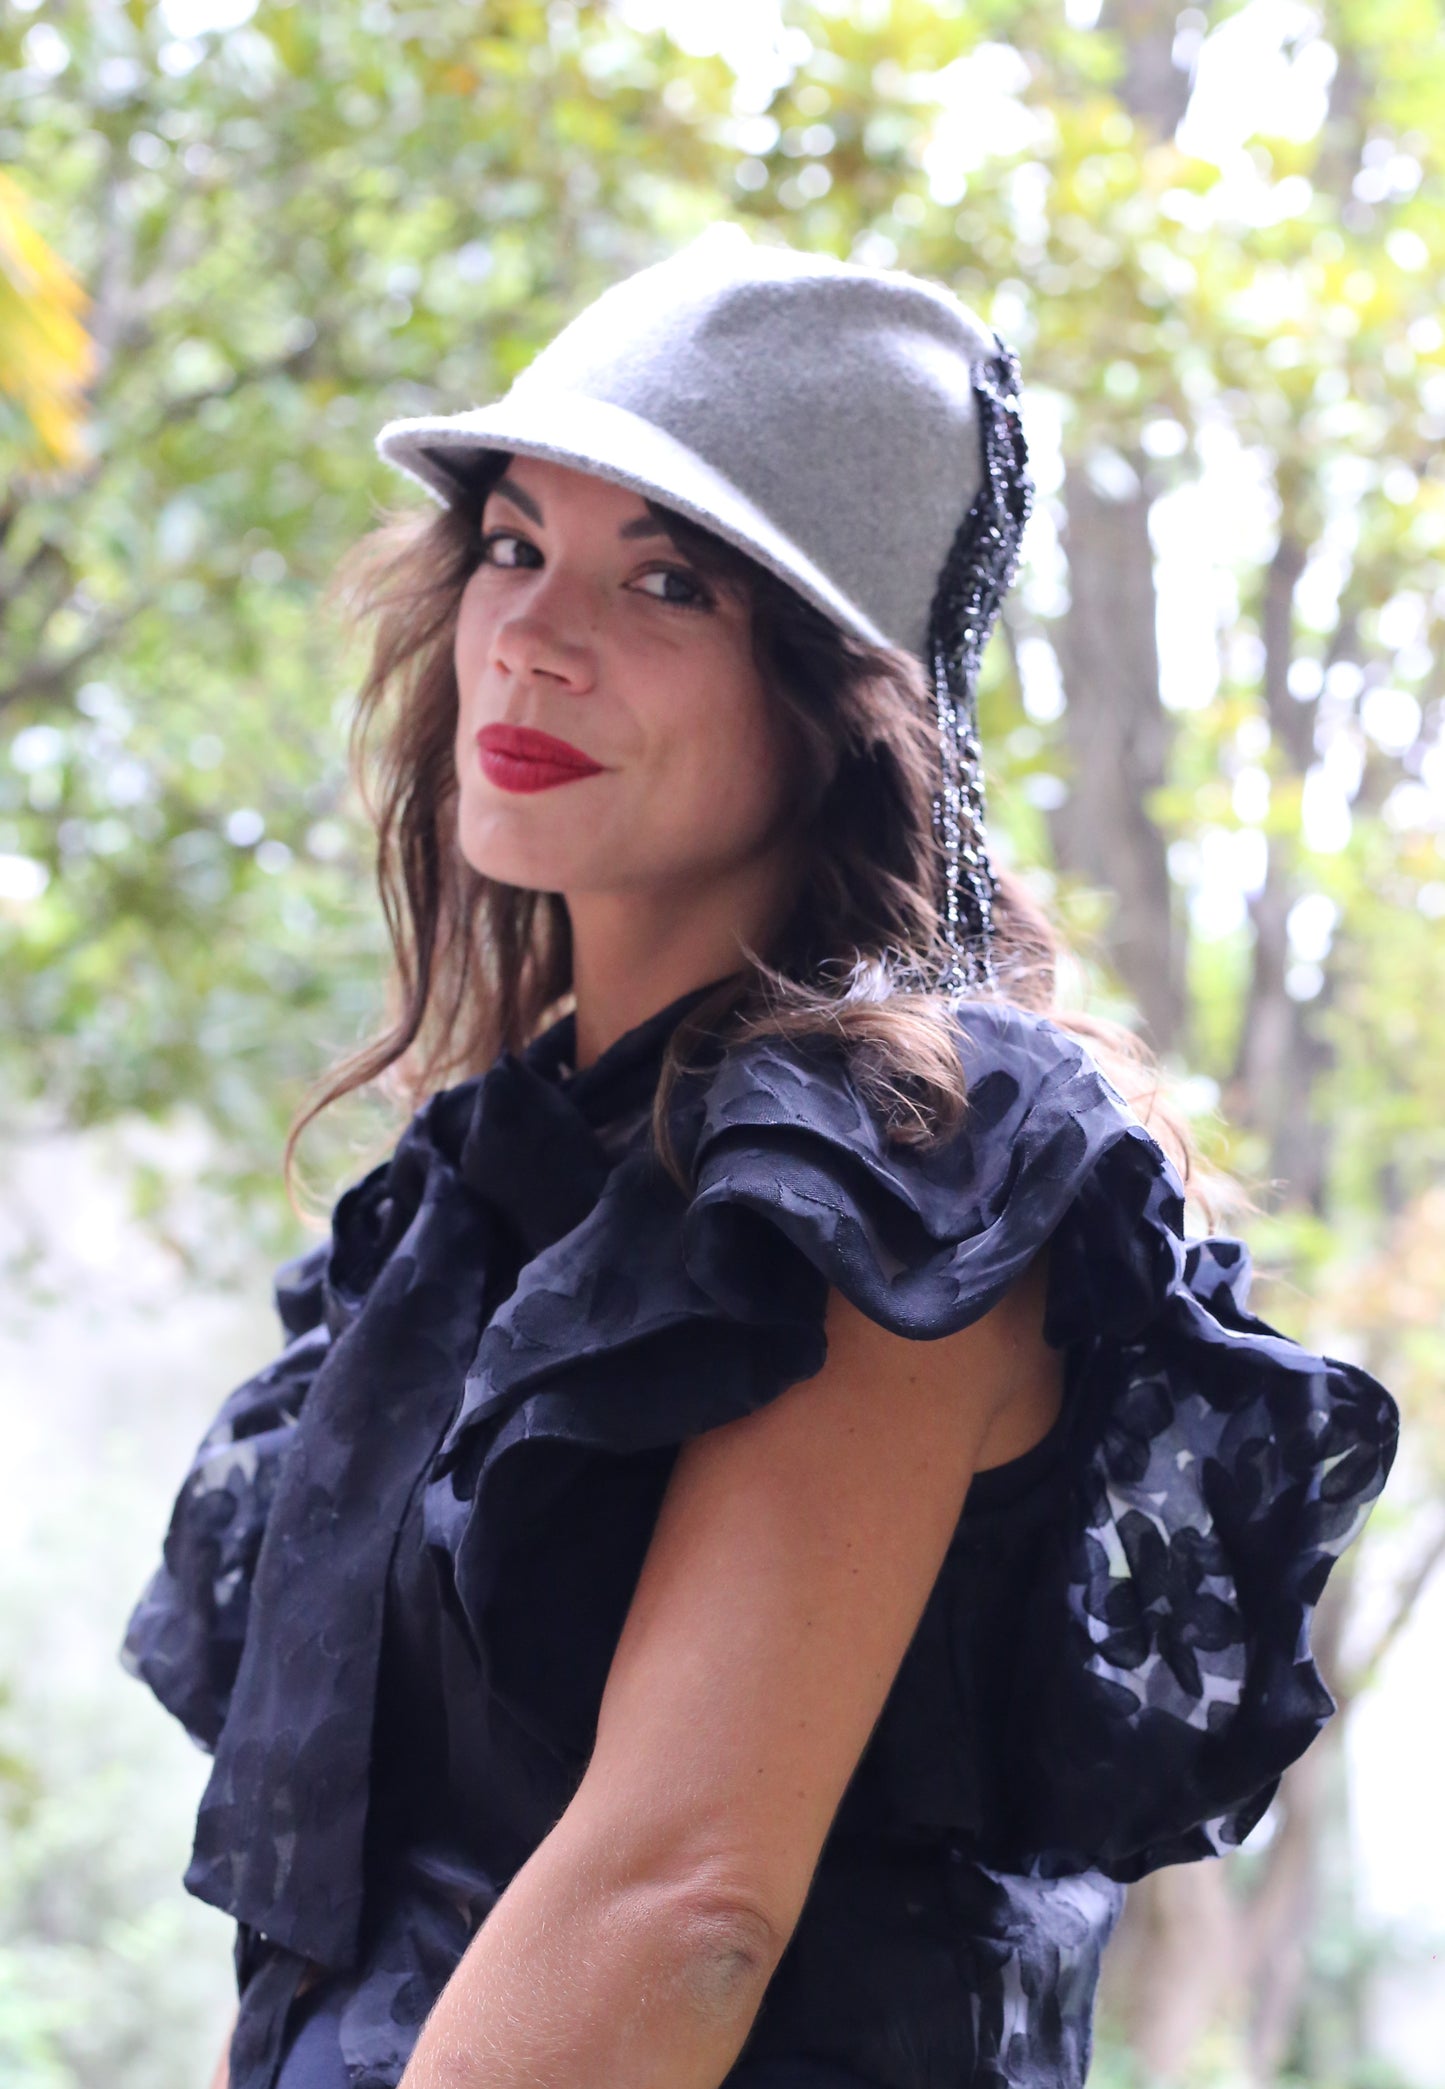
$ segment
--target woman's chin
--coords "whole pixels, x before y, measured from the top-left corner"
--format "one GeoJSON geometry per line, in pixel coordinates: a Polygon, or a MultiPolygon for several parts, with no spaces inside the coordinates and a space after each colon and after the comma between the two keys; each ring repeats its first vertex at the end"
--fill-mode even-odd
{"type": "Polygon", "coordinates": [[[579,864],[578,855],[595,858],[597,849],[577,850],[575,828],[571,833],[554,821],[527,823],[531,831],[518,831],[525,824],[504,807],[497,812],[489,808],[483,817],[458,823],[458,847],[464,859],[480,877],[503,885],[541,891],[563,891],[578,870],[594,866],[579,864]]]}
{"type": "Polygon", "coordinates": [[[582,850],[479,846],[461,841],[460,854],[479,877],[499,885],[526,890],[563,895],[613,889],[617,883],[617,856],[593,847],[582,850]]]}

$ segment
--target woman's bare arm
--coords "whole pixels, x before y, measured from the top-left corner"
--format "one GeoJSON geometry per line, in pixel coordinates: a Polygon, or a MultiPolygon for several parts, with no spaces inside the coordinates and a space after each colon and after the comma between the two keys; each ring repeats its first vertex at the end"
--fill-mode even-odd
{"type": "Polygon", "coordinates": [[[592,1759],[572,1803],[482,1924],[424,2027],[400,2089],[717,2089],[741,2051],[779,1958],[798,1920],[829,1828],[940,1572],[973,1471],[1041,1436],[1057,1411],[1061,1360],[1042,1340],[1042,1262],[983,1320],[949,1338],[913,1342],[890,1334],[833,1294],[824,1370],[758,1409],[686,1443],[679,1452],[606,1685],[592,1759]]]}

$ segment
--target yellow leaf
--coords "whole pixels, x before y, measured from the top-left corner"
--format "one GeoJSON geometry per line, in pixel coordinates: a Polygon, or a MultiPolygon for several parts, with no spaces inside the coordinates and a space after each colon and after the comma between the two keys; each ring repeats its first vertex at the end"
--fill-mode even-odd
{"type": "Polygon", "coordinates": [[[84,391],[96,372],[96,349],[81,320],[90,300],[65,263],[51,250],[30,221],[26,197],[10,177],[0,171],[0,390],[17,402],[34,435],[40,459],[58,465],[72,464],[81,453],[80,431],[84,413],[84,391]]]}

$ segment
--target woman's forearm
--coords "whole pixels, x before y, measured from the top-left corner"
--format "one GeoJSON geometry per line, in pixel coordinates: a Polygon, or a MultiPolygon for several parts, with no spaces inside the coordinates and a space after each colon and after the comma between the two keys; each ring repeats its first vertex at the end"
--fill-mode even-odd
{"type": "Polygon", "coordinates": [[[517,1874],[480,1929],[427,2021],[398,2089],[599,2089],[717,2089],[742,2049],[776,1962],[776,1949],[761,1927],[727,1911],[706,1915],[696,1895],[668,1895],[653,1884],[629,1889],[612,1884],[564,1818],[517,1874]]]}

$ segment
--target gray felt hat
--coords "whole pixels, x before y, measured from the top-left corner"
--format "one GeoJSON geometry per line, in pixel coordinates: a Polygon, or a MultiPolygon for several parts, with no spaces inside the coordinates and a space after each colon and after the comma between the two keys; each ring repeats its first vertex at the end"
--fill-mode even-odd
{"type": "Polygon", "coordinates": [[[739,224],[717,223],[675,254],[610,287],[561,330],[493,404],[390,421],[376,439],[380,455],[449,505],[491,451],[547,458],[625,485],[702,524],[779,576],[847,632],[913,652],[933,674],[939,712],[941,777],[936,821],[943,858],[943,914],[955,978],[988,977],[992,878],[986,851],[973,699],[979,657],[1013,568],[1031,494],[1016,401],[1018,370],[1010,350],[942,285],[898,270],[871,268],[752,239],[739,224]]]}

